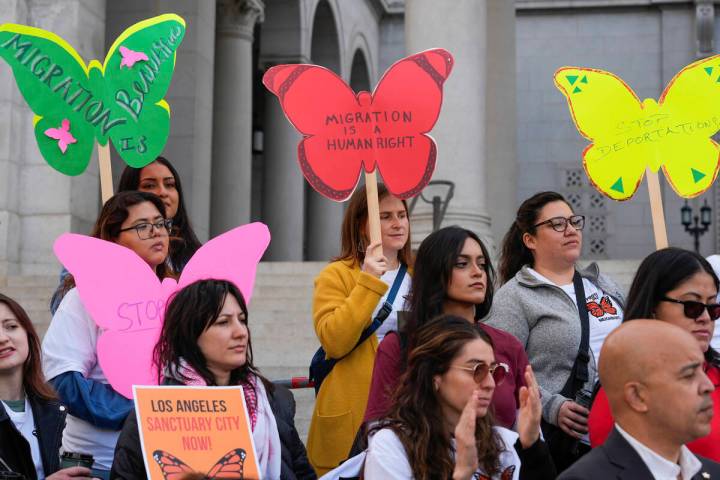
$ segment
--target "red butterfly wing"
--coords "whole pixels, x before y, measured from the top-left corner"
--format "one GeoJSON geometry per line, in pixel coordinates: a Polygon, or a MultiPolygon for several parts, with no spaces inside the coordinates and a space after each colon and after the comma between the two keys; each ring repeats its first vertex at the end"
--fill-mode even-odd
{"type": "Polygon", "coordinates": [[[355,143],[362,135],[365,124],[354,121],[361,108],[354,93],[333,71],[318,66],[298,64],[275,66],[268,70],[263,78],[264,85],[278,97],[283,110],[294,127],[305,137],[298,146],[298,158],[302,172],[310,184],[320,193],[334,200],[340,201],[348,198],[357,184],[363,159],[371,163],[371,153],[365,148],[356,148],[355,143]],[[348,147],[347,140],[352,140],[352,144],[348,147]]]}
{"type": "Polygon", "coordinates": [[[164,479],[169,480],[180,480],[185,475],[191,473],[195,473],[195,471],[178,458],[171,454],[162,450],[155,450],[152,455],[154,460],[155,460],[161,469],[164,479]]]}
{"type": "Polygon", "coordinates": [[[517,466],[513,465],[505,469],[501,474],[501,480],[512,480],[514,472],[517,466]]]}
{"type": "Polygon", "coordinates": [[[246,453],[244,449],[238,448],[230,451],[221,458],[210,470],[207,475],[207,478],[211,480],[218,479],[244,479],[243,475],[244,461],[246,457],[246,453]]]}
{"type": "Polygon", "coordinates": [[[604,311],[603,309],[598,303],[594,302],[587,302],[586,306],[588,310],[594,317],[598,318],[603,316],[604,315],[604,311]]]}
{"type": "Polygon", "coordinates": [[[375,158],[384,181],[390,191],[399,198],[407,198],[418,194],[430,180],[434,170],[437,152],[435,142],[425,134],[432,129],[439,116],[443,95],[443,85],[452,70],[453,62],[452,56],[446,51],[441,49],[433,49],[411,56],[397,62],[388,70],[380,81],[373,95],[372,111],[387,112],[391,121],[377,122],[373,134],[377,146],[375,158]]]}
{"type": "Polygon", "coordinates": [[[604,296],[600,301],[600,305],[605,313],[607,313],[611,315],[613,315],[617,314],[617,310],[614,306],[613,308],[612,302],[608,296],[604,296]]]}

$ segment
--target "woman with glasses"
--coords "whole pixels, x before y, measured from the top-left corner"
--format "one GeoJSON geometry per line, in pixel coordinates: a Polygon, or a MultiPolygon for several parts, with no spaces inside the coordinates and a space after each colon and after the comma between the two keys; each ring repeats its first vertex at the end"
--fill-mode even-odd
{"type": "MultiPolygon", "coordinates": [[[[64,297],[53,317],[42,344],[44,374],[57,391],[62,402],[68,408],[67,425],[63,435],[62,446],[64,451],[92,455],[94,459],[93,477],[108,478],[116,442],[124,421],[133,406],[133,402],[118,393],[109,385],[97,360],[96,345],[100,330],[83,305],[71,275],[69,278],[70,289],[64,297]]],[[[93,228],[92,236],[124,246],[132,250],[152,268],[160,279],[173,274],[167,264],[170,221],[165,218],[165,205],[158,197],[149,193],[132,191],[118,193],[105,203],[93,228]]]]}
{"type": "Polygon", "coordinates": [[[507,370],[497,365],[490,336],[463,318],[446,314],[422,326],[417,333],[417,346],[408,354],[408,367],[395,394],[392,409],[372,430],[364,466],[364,478],[443,479],[468,479],[488,478],[511,479],[555,479],[555,470],[540,435],[541,406],[538,387],[530,367],[525,373],[527,387],[521,387],[517,426],[517,433],[494,425],[490,406],[496,385],[502,383],[507,370]]]}
{"type": "Polygon", "coordinates": [[[576,265],[581,253],[584,216],[576,215],[563,196],[555,192],[541,192],[524,201],[518,210],[516,219],[503,240],[500,264],[501,287],[497,293],[487,323],[513,334],[524,346],[539,383],[541,391],[545,437],[549,444],[558,470],[562,471],[590,448],[587,433],[588,400],[597,379],[597,363],[604,337],[622,321],[624,299],[617,285],[601,274],[597,265],[592,263],[586,270],[577,270],[576,265]],[[583,338],[583,317],[587,318],[587,338],[583,338]]]}
{"type": "MultiPolygon", "coordinates": [[[[720,355],[709,345],[715,329],[715,322],[720,316],[720,306],[717,302],[719,283],[717,276],[709,263],[698,253],[678,248],[666,248],[653,253],[644,259],[637,271],[629,292],[624,321],[653,318],[676,325],[688,331],[696,338],[705,358],[704,371],[716,387],[712,394],[715,413],[712,420],[710,435],[687,444],[692,453],[720,462],[720,382],[720,355]]],[[[614,422],[605,392],[601,387],[593,403],[589,418],[590,438],[593,447],[603,444],[613,427],[614,422]]]]}
{"type": "Polygon", "coordinates": [[[474,232],[455,226],[443,228],[431,234],[421,243],[415,260],[413,281],[408,300],[409,312],[407,326],[401,330],[388,333],[379,346],[375,362],[368,404],[365,414],[365,422],[376,420],[391,408],[390,397],[405,369],[408,351],[418,345],[416,335],[419,328],[441,314],[453,314],[484,330],[493,340],[496,359],[503,368],[509,370],[504,382],[496,388],[492,403],[494,419],[499,426],[513,428],[519,403],[519,390],[525,384],[524,375],[528,362],[524,349],[515,337],[501,330],[478,322],[488,314],[492,304],[495,276],[487,248],[474,232]]]}
{"type": "MultiPolygon", "coordinates": [[[[166,158],[159,156],[155,161],[141,168],[135,168],[128,166],[124,169],[117,188],[117,192],[132,191],[141,191],[155,194],[162,200],[166,209],[166,218],[173,221],[170,233],[170,241],[171,245],[168,263],[175,272],[180,273],[193,254],[200,248],[201,244],[192,228],[184,201],[183,192],[179,175],[175,168],[166,158]]],[[[54,314],[64,296],[72,286],[71,281],[67,279],[67,270],[63,269],[60,275],[61,281],[50,302],[50,312],[54,314]]]]}

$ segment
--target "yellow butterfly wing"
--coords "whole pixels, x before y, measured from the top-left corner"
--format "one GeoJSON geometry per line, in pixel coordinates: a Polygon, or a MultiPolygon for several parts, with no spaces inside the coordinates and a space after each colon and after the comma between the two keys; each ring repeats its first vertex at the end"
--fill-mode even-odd
{"type": "Polygon", "coordinates": [[[667,179],[678,195],[687,198],[698,196],[710,188],[717,176],[720,165],[720,150],[717,143],[710,138],[720,130],[720,56],[714,56],[694,63],[681,70],[667,86],[659,102],[660,111],[664,116],[665,134],[662,149],[662,169],[667,179]]]}
{"type": "Polygon", "coordinates": [[[609,72],[595,69],[572,67],[563,67],[556,71],[554,78],[555,86],[565,95],[574,122],[579,132],[592,143],[583,151],[583,165],[590,182],[601,192],[614,200],[626,200],[632,197],[643,178],[646,166],[653,160],[655,153],[654,146],[644,142],[636,142],[637,127],[647,115],[643,105],[635,94],[623,80],[609,72]]]}

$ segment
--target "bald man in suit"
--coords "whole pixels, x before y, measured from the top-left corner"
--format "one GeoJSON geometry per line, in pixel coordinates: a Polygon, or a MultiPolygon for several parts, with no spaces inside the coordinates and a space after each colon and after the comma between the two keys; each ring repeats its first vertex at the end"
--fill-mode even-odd
{"type": "Polygon", "coordinates": [[[720,464],[692,454],[684,444],[709,434],[713,410],[711,393],[715,388],[703,371],[704,358],[697,341],[691,334],[676,326],[657,320],[633,320],[622,324],[607,337],[601,350],[599,372],[616,423],[612,432],[604,444],[594,449],[560,475],[559,480],[605,480],[612,479],[635,480],[695,480],[720,479],[720,464]]]}

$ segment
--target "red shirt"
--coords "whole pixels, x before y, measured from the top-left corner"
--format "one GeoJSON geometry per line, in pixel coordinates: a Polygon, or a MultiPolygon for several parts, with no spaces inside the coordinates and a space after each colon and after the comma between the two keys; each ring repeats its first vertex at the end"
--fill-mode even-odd
{"type": "MultiPolygon", "coordinates": [[[[695,454],[702,456],[717,462],[720,461],[720,387],[720,371],[717,367],[711,366],[706,373],[716,387],[711,395],[714,403],[714,414],[711,424],[711,431],[709,435],[687,444],[688,449],[695,454]]],[[[614,419],[611,413],[608,400],[603,388],[600,388],[591,408],[588,421],[590,441],[593,448],[603,444],[609,435],[614,425],[614,419]]]]}
{"type": "MultiPolygon", "coordinates": [[[[493,342],[496,361],[509,365],[509,372],[502,384],[496,387],[492,402],[496,424],[508,428],[512,428],[515,422],[519,403],[518,394],[520,387],[525,385],[524,374],[528,359],[524,349],[520,343],[513,335],[485,324],[477,323],[491,338],[493,342]]],[[[403,372],[400,341],[399,334],[390,331],[379,345],[375,360],[368,401],[364,418],[364,422],[380,419],[389,411],[391,394],[398,384],[399,379],[403,372]]]]}

